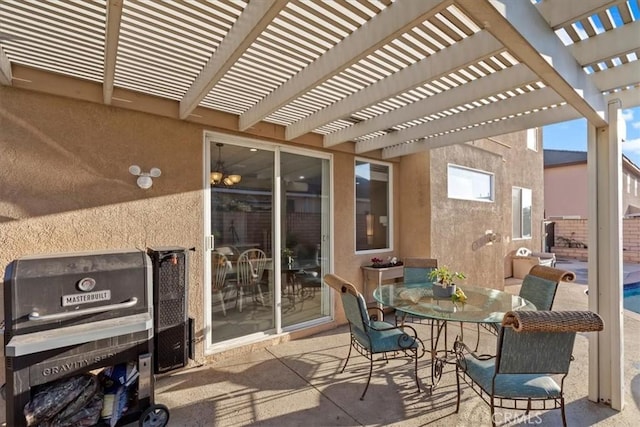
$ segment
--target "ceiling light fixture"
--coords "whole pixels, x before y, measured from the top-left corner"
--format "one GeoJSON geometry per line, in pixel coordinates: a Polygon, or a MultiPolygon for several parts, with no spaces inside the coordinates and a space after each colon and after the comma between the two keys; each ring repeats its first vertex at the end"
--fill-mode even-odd
{"type": "Polygon", "coordinates": [[[218,185],[222,183],[227,186],[238,184],[241,180],[241,176],[236,174],[232,174],[226,175],[224,168],[224,163],[221,158],[221,149],[224,145],[221,143],[215,143],[218,148],[218,159],[215,166],[210,174],[210,181],[211,185],[218,185]]]}

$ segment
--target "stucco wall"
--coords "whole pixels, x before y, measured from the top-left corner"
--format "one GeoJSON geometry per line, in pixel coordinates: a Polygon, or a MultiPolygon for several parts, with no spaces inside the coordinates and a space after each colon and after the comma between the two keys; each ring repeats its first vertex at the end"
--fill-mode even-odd
{"type": "Polygon", "coordinates": [[[568,216],[573,215],[586,218],[588,214],[587,164],[579,164],[560,167],[545,168],[544,173],[545,213],[547,218],[558,216],[568,216]]]}

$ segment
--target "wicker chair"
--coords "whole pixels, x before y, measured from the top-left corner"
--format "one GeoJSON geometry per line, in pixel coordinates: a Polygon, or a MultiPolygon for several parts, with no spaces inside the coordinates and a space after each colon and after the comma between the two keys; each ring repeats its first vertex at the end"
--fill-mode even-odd
{"type": "MultiPolygon", "coordinates": [[[[385,361],[391,358],[407,357],[414,360],[414,373],[416,385],[420,393],[417,364],[418,359],[424,355],[425,351],[424,345],[413,328],[409,326],[395,326],[387,322],[370,319],[364,297],[355,288],[352,284],[333,274],[326,274],[324,278],[325,283],[340,294],[345,312],[350,328],[351,343],[348,354],[341,372],[344,372],[349,360],[353,348],[369,360],[369,373],[366,385],[359,400],[363,400],[368,389],[373,369],[374,354],[382,354],[385,361]]],[[[384,314],[380,309],[380,319],[384,314]]]]}
{"type": "MultiPolygon", "coordinates": [[[[433,269],[437,268],[437,259],[425,258],[405,258],[403,261],[404,268],[403,279],[405,286],[413,285],[418,286],[426,284],[429,280],[428,275],[433,269]]],[[[425,319],[413,316],[401,310],[395,310],[395,325],[402,324],[407,321],[411,322],[420,323],[425,319]]]]}
{"type": "Polygon", "coordinates": [[[597,314],[589,311],[513,311],[506,314],[502,323],[495,356],[477,355],[468,349],[461,341],[457,340],[454,346],[457,360],[456,369],[457,395],[456,414],[460,408],[461,380],[465,381],[490,407],[492,423],[495,427],[495,408],[516,409],[525,410],[527,414],[531,410],[561,409],[563,426],[567,426],[564,401],[564,380],[568,373],[569,365],[573,358],[572,353],[576,332],[603,331],[603,321],[597,314]]]}

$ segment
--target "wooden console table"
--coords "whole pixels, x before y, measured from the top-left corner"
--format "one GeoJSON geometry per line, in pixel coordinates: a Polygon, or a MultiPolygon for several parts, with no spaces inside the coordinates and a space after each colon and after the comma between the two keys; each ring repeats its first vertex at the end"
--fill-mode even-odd
{"type": "Polygon", "coordinates": [[[373,294],[374,289],[380,287],[384,281],[403,277],[404,268],[401,264],[400,266],[376,268],[368,266],[361,266],[363,274],[363,294],[368,306],[380,306],[374,299],[373,294]]]}

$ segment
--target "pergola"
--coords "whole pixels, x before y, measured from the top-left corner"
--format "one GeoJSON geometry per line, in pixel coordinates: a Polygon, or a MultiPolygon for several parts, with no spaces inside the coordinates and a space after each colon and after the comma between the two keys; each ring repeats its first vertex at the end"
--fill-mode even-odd
{"type": "Polygon", "coordinates": [[[357,154],[380,150],[383,158],[392,158],[582,117],[588,120],[588,156],[590,176],[589,305],[605,319],[607,332],[593,338],[590,348],[590,399],[610,403],[614,409],[623,409],[622,355],[621,140],[621,109],[640,105],[640,31],[638,0],[306,0],[144,1],[122,0],[3,0],[0,4],[0,84],[101,103],[205,124],[218,112],[237,116],[237,131],[245,131],[262,122],[284,126],[286,139],[293,141],[310,132],[322,135],[324,147],[350,143],[357,154]],[[95,90],[96,82],[102,85],[102,94],[95,90]]]}

